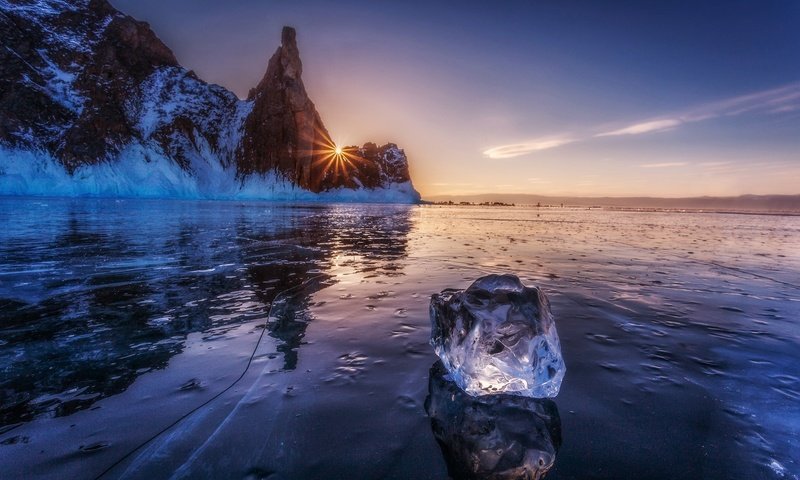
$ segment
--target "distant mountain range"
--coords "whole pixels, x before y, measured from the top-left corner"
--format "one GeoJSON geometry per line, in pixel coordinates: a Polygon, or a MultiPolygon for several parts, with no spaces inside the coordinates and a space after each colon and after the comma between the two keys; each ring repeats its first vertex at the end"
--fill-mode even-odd
{"type": "Polygon", "coordinates": [[[709,196],[680,198],[634,197],[586,197],[548,196],[524,194],[499,194],[435,196],[424,197],[424,200],[434,202],[497,202],[534,205],[539,204],[543,205],[588,206],[627,208],[668,209],[681,209],[727,211],[787,212],[800,213],[800,195],[745,195],[733,197],[713,197],[709,196]]]}
{"type": "Polygon", "coordinates": [[[268,63],[263,79],[243,101],[221,86],[207,83],[180,65],[170,49],[155,34],[147,24],[117,11],[107,0],[0,0],[0,152],[0,194],[131,196],[199,198],[254,198],[278,200],[416,202],[420,197],[411,184],[406,156],[396,145],[367,143],[362,147],[335,146],[305,89],[295,30],[285,26],[280,44],[268,63]]]}

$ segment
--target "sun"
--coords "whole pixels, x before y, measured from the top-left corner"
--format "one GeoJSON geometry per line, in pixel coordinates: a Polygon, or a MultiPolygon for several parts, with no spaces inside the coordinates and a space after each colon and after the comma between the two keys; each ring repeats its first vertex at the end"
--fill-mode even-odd
{"type": "Polygon", "coordinates": [[[316,143],[317,149],[311,151],[312,156],[315,157],[314,164],[318,164],[321,173],[321,178],[333,178],[337,182],[349,180],[354,170],[361,169],[360,165],[365,161],[362,157],[357,154],[358,150],[354,147],[348,147],[337,143],[328,137],[327,132],[318,132],[319,136],[325,139],[316,143]]]}

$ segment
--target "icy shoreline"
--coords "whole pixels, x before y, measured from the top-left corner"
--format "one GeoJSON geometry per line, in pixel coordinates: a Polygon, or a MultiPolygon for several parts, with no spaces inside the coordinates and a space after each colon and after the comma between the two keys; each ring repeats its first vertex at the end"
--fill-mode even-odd
{"type": "Polygon", "coordinates": [[[199,158],[191,163],[191,173],[161,155],[153,155],[152,150],[139,145],[131,145],[122,151],[117,159],[92,165],[81,166],[70,175],[60,163],[46,152],[35,152],[27,150],[0,148],[0,195],[74,197],[188,199],[199,200],[260,200],[284,202],[337,203],[389,203],[410,204],[419,203],[420,197],[410,182],[392,183],[383,188],[372,189],[366,188],[356,189],[340,188],[318,193],[305,190],[273,173],[262,175],[252,175],[242,180],[237,178],[234,167],[224,168],[215,159],[199,158]]]}

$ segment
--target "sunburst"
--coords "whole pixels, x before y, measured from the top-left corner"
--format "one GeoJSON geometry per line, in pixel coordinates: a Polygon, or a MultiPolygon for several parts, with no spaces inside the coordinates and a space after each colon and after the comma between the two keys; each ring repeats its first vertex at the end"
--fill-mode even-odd
{"type": "Polygon", "coordinates": [[[332,140],[324,130],[315,130],[315,137],[313,141],[313,150],[301,152],[309,154],[313,157],[313,163],[317,170],[324,177],[328,177],[349,179],[356,165],[366,161],[366,160],[354,152],[358,151],[354,148],[343,147],[332,140]]]}

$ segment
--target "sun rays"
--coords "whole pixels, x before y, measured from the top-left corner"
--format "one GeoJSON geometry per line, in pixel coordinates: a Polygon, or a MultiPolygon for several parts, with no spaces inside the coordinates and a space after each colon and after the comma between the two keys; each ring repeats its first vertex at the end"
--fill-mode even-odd
{"type": "Polygon", "coordinates": [[[357,157],[341,146],[337,145],[333,145],[332,148],[328,148],[327,150],[323,150],[320,162],[323,164],[323,170],[327,173],[331,173],[334,177],[342,176],[349,179],[350,174],[349,170],[354,166],[352,161],[357,157]]]}
{"type": "Polygon", "coordinates": [[[325,131],[321,130],[315,130],[315,137],[313,141],[313,150],[302,152],[312,157],[312,161],[313,169],[318,172],[323,177],[341,178],[348,181],[352,176],[352,171],[361,163],[367,161],[357,153],[357,147],[345,147],[333,141],[325,131]]]}

